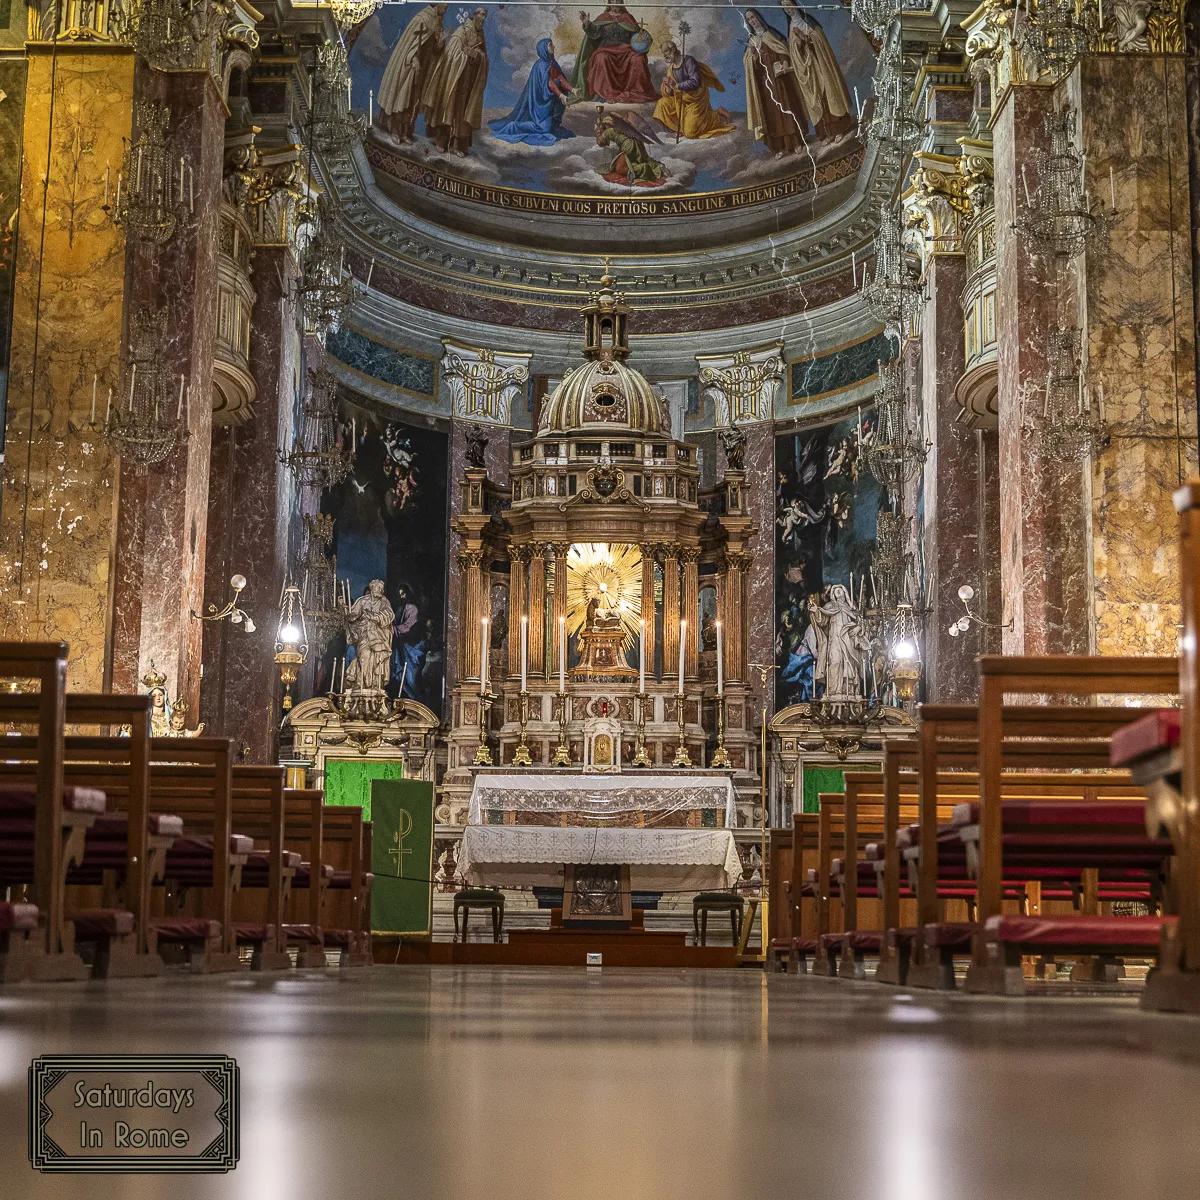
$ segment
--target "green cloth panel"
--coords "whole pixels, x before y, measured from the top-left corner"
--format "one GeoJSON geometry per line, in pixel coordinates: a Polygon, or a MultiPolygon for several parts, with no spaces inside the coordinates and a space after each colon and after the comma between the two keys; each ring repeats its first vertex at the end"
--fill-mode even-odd
{"type": "Polygon", "coordinates": [[[352,759],[325,759],[325,803],[332,805],[359,805],[363,810],[363,821],[371,820],[371,785],[373,780],[380,779],[394,780],[403,778],[403,761],[397,760],[356,758],[352,759]]]}
{"type": "Polygon", "coordinates": [[[822,793],[845,793],[844,769],[809,766],[805,766],[803,778],[803,813],[816,813],[820,810],[818,797],[822,793]]]}
{"type": "Polygon", "coordinates": [[[432,782],[394,779],[376,779],[371,783],[372,831],[372,933],[431,936],[434,821],[434,790],[432,782]]]}

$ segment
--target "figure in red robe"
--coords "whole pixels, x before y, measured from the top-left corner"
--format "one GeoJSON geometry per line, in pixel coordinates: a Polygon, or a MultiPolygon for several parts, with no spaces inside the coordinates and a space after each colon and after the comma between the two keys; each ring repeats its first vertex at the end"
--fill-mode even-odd
{"type": "Polygon", "coordinates": [[[579,14],[584,34],[584,40],[577,59],[572,82],[578,97],[586,100],[597,99],[612,103],[645,103],[657,101],[658,94],[651,81],[646,53],[634,49],[632,43],[641,28],[639,23],[622,4],[610,4],[594,22],[585,11],[579,14]]]}

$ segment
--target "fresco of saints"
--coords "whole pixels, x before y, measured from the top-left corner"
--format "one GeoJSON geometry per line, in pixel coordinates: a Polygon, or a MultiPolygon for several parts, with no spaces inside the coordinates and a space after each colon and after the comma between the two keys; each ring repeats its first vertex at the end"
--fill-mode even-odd
{"type": "Polygon", "coordinates": [[[635,50],[632,42],[641,25],[623,5],[612,2],[593,23],[586,12],[579,13],[584,35],[574,71],[573,85],[581,100],[598,99],[611,103],[649,103],[659,98],[650,77],[646,53],[635,50]]]}
{"type": "Polygon", "coordinates": [[[597,146],[613,148],[617,153],[602,173],[604,179],[614,183],[646,188],[662,187],[669,177],[665,167],[650,155],[646,146],[647,140],[659,141],[651,130],[649,137],[626,121],[609,113],[601,113],[594,127],[597,146]]]}
{"type": "Polygon", "coordinates": [[[565,104],[573,89],[555,58],[555,47],[548,37],[537,43],[537,57],[520,100],[508,116],[489,121],[489,127],[495,137],[508,142],[542,146],[553,145],[559,140],[576,136],[571,130],[561,127],[565,104]]]}
{"type": "Polygon", "coordinates": [[[828,141],[841,137],[853,130],[856,123],[851,113],[850,93],[839,65],[824,31],[816,19],[800,10],[794,0],[780,0],[789,18],[788,46],[795,76],[817,139],[828,141]]]}
{"type": "Polygon", "coordinates": [[[668,67],[662,86],[662,96],[654,109],[654,117],[673,133],[688,139],[705,139],[735,132],[735,126],[728,121],[728,115],[723,108],[713,112],[709,97],[710,88],[722,92],[725,88],[711,68],[689,55],[684,55],[672,40],[663,45],[662,53],[668,67]]]}
{"type": "Polygon", "coordinates": [[[743,18],[750,37],[743,58],[746,95],[747,126],[777,159],[788,153],[794,153],[804,145],[804,134],[808,126],[808,118],[791,59],[788,43],[780,33],[768,24],[757,9],[748,9],[743,18]]]}
{"type": "Polygon", "coordinates": [[[486,9],[478,8],[450,37],[424,89],[422,105],[427,133],[432,136],[439,150],[464,158],[469,150],[474,132],[482,126],[483,98],[489,71],[489,63],[484,33],[486,9]]]}
{"type": "Polygon", "coordinates": [[[443,19],[449,5],[437,2],[422,9],[409,23],[398,40],[386,67],[377,97],[379,112],[376,124],[403,144],[411,141],[424,87],[444,47],[443,19]]]}

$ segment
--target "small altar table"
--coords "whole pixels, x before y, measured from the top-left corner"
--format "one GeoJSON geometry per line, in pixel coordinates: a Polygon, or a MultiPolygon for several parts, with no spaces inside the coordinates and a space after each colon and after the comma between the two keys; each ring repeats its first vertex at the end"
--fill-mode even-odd
{"type": "Polygon", "coordinates": [[[474,886],[502,887],[563,886],[566,864],[616,864],[630,867],[630,887],[639,891],[700,891],[732,887],[741,876],[742,868],[731,829],[548,827],[513,825],[469,825],[464,829],[458,861],[463,878],[474,886]]]}

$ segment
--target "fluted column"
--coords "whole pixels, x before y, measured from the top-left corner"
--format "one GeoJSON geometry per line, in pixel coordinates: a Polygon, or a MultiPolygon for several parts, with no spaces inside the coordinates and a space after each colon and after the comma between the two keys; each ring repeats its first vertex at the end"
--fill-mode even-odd
{"type": "Polygon", "coordinates": [[[743,552],[730,552],[726,555],[724,581],[721,597],[725,632],[724,647],[724,673],[729,682],[745,680],[747,627],[744,602],[745,572],[749,566],[750,556],[743,552]]]}
{"type": "Polygon", "coordinates": [[[508,551],[511,565],[509,592],[507,654],[508,672],[509,678],[518,678],[520,671],[520,619],[526,612],[526,585],[525,566],[528,557],[524,546],[510,546],[508,551]]]}
{"type": "Polygon", "coordinates": [[[697,626],[699,622],[698,609],[698,562],[700,555],[699,547],[688,547],[683,548],[680,557],[683,565],[682,588],[682,614],[688,623],[684,651],[685,678],[698,679],[699,671],[698,654],[699,634],[697,626]]]}
{"type": "Polygon", "coordinates": [[[564,628],[562,620],[567,615],[567,560],[571,543],[553,543],[555,561],[554,592],[551,639],[552,651],[549,667],[551,676],[557,681],[560,650],[559,645],[560,632],[564,628]]]}
{"type": "Polygon", "coordinates": [[[679,559],[680,547],[676,544],[664,547],[663,568],[663,678],[677,677],[679,648],[680,592],[679,559]]]}
{"type": "Polygon", "coordinates": [[[470,680],[478,681],[480,677],[480,622],[483,615],[480,604],[480,581],[483,550],[467,550],[457,556],[462,584],[460,612],[462,613],[459,655],[460,669],[459,680],[464,683],[470,680]]]}
{"type": "Polygon", "coordinates": [[[655,545],[650,543],[641,543],[642,561],[641,615],[644,622],[644,654],[647,672],[653,677],[655,670],[655,605],[654,587],[655,545]]]}
{"type": "Polygon", "coordinates": [[[529,581],[529,654],[528,669],[530,675],[542,677],[545,671],[545,593],[546,589],[545,568],[546,543],[530,543],[529,548],[530,560],[529,581]]]}

